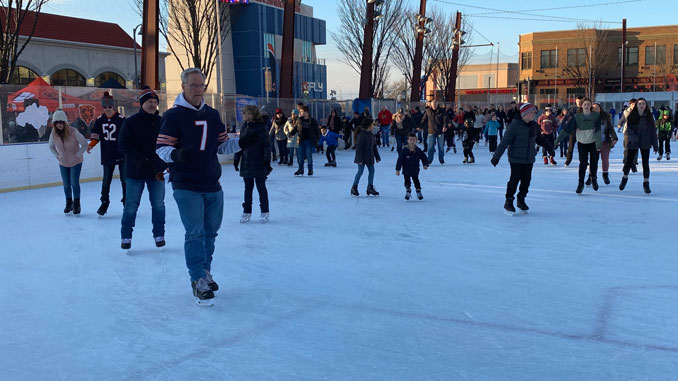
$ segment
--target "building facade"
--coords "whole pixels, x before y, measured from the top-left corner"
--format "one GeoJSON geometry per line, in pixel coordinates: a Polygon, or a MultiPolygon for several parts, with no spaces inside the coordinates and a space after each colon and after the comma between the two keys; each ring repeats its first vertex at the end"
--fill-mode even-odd
{"type": "MultiPolygon", "coordinates": [[[[456,101],[461,105],[469,103],[477,104],[504,103],[509,103],[517,94],[517,90],[516,86],[519,76],[518,63],[501,63],[495,64],[467,64],[463,66],[457,77],[456,86],[456,101]]],[[[439,99],[437,100],[445,99],[444,91],[437,85],[436,77],[438,73],[434,72],[425,84],[425,88],[426,100],[439,99]]]]}
{"type": "MultiPolygon", "coordinates": [[[[116,24],[44,13],[40,13],[32,38],[16,62],[17,68],[10,81],[12,84],[25,85],[40,75],[48,84],[55,86],[88,86],[97,87],[109,80],[113,80],[123,87],[133,88],[136,76],[140,71],[140,46],[136,44],[137,60],[137,71],[134,62],[135,41],[116,24]]],[[[20,29],[20,45],[26,40],[33,22],[34,15],[30,12],[20,29]]],[[[161,53],[159,68],[160,82],[164,84],[165,72],[164,62],[167,53],[161,53]]]]}
{"type": "MultiPolygon", "coordinates": [[[[222,26],[230,29],[226,36],[222,41],[221,58],[221,71],[218,67],[211,73],[207,92],[244,95],[262,98],[277,98],[280,80],[282,48],[283,12],[284,0],[251,0],[249,1],[220,1],[220,7],[226,7],[229,19],[227,25],[222,26]]],[[[295,98],[327,99],[327,72],[324,59],[318,58],[316,54],[316,46],[326,44],[326,22],[313,17],[313,7],[298,3],[295,16],[294,49],[294,66],[293,89],[295,98]]],[[[179,76],[181,69],[172,57],[167,63],[168,77],[168,93],[177,93],[181,91],[179,76]]],[[[179,55],[186,53],[173,49],[179,55]]]]}
{"type": "Polygon", "coordinates": [[[627,32],[624,56],[625,80],[622,88],[621,83],[622,41],[622,29],[603,30],[595,29],[582,29],[562,31],[538,32],[520,35],[520,93],[523,100],[527,99],[538,104],[572,104],[577,95],[591,96],[600,93],[673,91],[678,89],[678,25],[649,27],[627,28],[627,32]]]}

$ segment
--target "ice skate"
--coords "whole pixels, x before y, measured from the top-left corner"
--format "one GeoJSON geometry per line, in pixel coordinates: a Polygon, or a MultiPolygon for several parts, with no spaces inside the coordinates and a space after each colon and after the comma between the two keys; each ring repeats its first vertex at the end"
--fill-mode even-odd
{"type": "MultiPolygon", "coordinates": [[[[313,170],[311,169],[309,169],[307,175],[309,176],[313,176],[313,170]]],[[[302,173],[303,175],[303,170],[302,173]]]]}
{"type": "Polygon", "coordinates": [[[586,186],[591,186],[592,183],[590,175],[589,175],[586,180],[585,183],[586,186]]]}
{"type": "Polygon", "coordinates": [[[584,189],[584,182],[582,182],[580,181],[576,189],[576,193],[581,195],[584,189]]]}
{"type": "Polygon", "coordinates": [[[204,277],[197,280],[191,282],[193,292],[196,302],[199,306],[213,306],[214,302],[213,303],[214,293],[210,288],[208,283],[206,277],[204,277]]]}
{"type": "Polygon", "coordinates": [[[513,206],[513,202],[514,198],[512,197],[507,197],[504,205],[505,213],[512,216],[516,211],[515,207],[513,206]]]}
{"type": "Polygon", "coordinates": [[[456,155],[457,151],[457,150],[455,146],[453,146],[453,153],[455,153],[456,155]]]}
{"type": "Polygon", "coordinates": [[[649,195],[651,192],[650,186],[649,185],[649,181],[644,181],[643,184],[643,189],[645,193],[649,195]]]}
{"type": "Polygon", "coordinates": [[[592,187],[592,188],[594,191],[598,191],[599,187],[599,185],[596,177],[591,177],[590,179],[592,187]]]}
{"type": "Polygon", "coordinates": [[[66,198],[66,204],[64,210],[64,214],[68,215],[69,213],[70,215],[73,210],[73,203],[72,199],[68,198],[67,200],[66,198]]]}
{"type": "Polygon", "coordinates": [[[78,215],[81,213],[81,209],[80,200],[79,198],[75,198],[73,201],[73,213],[74,215],[78,215]]]}
{"type": "Polygon", "coordinates": [[[328,162],[323,165],[326,167],[328,167],[332,165],[330,164],[332,163],[328,162]]]}
{"type": "Polygon", "coordinates": [[[470,164],[475,163],[475,159],[474,156],[471,156],[469,159],[468,163],[470,164]]]}
{"type": "Polygon", "coordinates": [[[269,220],[269,214],[268,212],[266,213],[261,213],[259,221],[261,222],[259,223],[267,223],[269,220]]]}
{"type": "Polygon", "coordinates": [[[337,167],[336,161],[333,161],[331,164],[332,167],[337,167]]]}
{"type": "Polygon", "coordinates": [[[525,198],[523,197],[518,196],[516,205],[520,211],[524,214],[526,214],[529,209],[528,205],[525,202],[525,198]]]}
{"type": "Polygon", "coordinates": [[[417,190],[416,192],[418,200],[423,200],[423,196],[421,192],[421,190],[417,190]]]}
{"type": "Polygon", "coordinates": [[[619,190],[622,191],[624,190],[626,186],[628,181],[628,177],[624,176],[621,181],[619,186],[619,190]]]}
{"type": "Polygon", "coordinates": [[[127,250],[131,249],[131,244],[132,240],[130,239],[122,239],[121,242],[121,249],[126,250],[127,250]]]}
{"type": "Polygon", "coordinates": [[[468,162],[468,158],[466,155],[463,161],[463,164],[467,164],[468,162]]]}
{"type": "Polygon", "coordinates": [[[551,156],[550,159],[550,164],[556,166],[557,164],[557,162],[555,161],[553,156],[551,156]]]}
{"type": "Polygon", "coordinates": [[[246,223],[250,221],[251,217],[251,213],[244,213],[241,215],[240,222],[241,223],[246,223]]]}
{"type": "Polygon", "coordinates": [[[670,152],[667,152],[666,155],[666,159],[667,161],[670,160],[670,152]]]}
{"type": "Polygon", "coordinates": [[[156,247],[160,248],[165,246],[166,244],[165,240],[163,236],[156,236],[158,237],[154,237],[154,239],[156,247]]]}
{"type": "Polygon", "coordinates": [[[104,216],[107,212],[108,207],[110,203],[109,201],[102,201],[102,202],[96,213],[100,216],[104,216]]]}
{"type": "Polygon", "coordinates": [[[661,154],[659,154],[657,158],[658,162],[659,161],[662,159],[663,155],[661,154]]]}
{"type": "Polygon", "coordinates": [[[212,292],[220,290],[218,285],[213,279],[210,271],[206,270],[205,271],[205,277],[207,281],[209,287],[212,292]]]}
{"type": "Polygon", "coordinates": [[[368,186],[366,190],[366,194],[369,196],[379,196],[379,192],[377,192],[373,185],[368,185],[368,186]]]}
{"type": "Polygon", "coordinates": [[[603,180],[606,185],[609,185],[610,183],[609,174],[607,172],[603,172],[603,180]]]}
{"type": "Polygon", "coordinates": [[[294,174],[294,176],[303,176],[304,171],[300,169],[301,170],[297,170],[294,174]]]}
{"type": "Polygon", "coordinates": [[[410,200],[411,198],[411,190],[409,189],[406,190],[405,200],[410,200]]]}
{"type": "Polygon", "coordinates": [[[353,185],[350,192],[352,196],[357,197],[359,196],[359,192],[357,186],[358,185],[353,185]]]}
{"type": "Polygon", "coordinates": [[[543,159],[543,161],[544,165],[548,165],[549,161],[548,162],[548,157],[544,156],[543,159]]]}

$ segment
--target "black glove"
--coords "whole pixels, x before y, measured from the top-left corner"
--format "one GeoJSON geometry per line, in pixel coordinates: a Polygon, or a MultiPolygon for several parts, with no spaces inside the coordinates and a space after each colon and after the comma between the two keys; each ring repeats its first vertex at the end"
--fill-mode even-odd
{"type": "Polygon", "coordinates": [[[192,147],[187,147],[189,148],[181,148],[173,150],[170,155],[172,160],[176,163],[187,163],[191,161],[193,157],[193,154],[192,147]]]}
{"type": "Polygon", "coordinates": [[[493,157],[491,160],[490,160],[493,166],[496,167],[499,162],[499,159],[493,157]]]}

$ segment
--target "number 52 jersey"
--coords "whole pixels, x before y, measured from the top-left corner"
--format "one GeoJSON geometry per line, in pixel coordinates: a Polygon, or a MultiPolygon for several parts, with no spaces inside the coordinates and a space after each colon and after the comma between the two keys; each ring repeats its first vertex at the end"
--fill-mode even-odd
{"type": "Polygon", "coordinates": [[[118,147],[118,139],[120,130],[124,121],[124,117],[121,117],[117,112],[110,118],[103,114],[97,118],[91,131],[90,140],[90,146],[93,147],[97,142],[101,143],[101,165],[114,165],[123,161],[124,157],[118,147]]]}

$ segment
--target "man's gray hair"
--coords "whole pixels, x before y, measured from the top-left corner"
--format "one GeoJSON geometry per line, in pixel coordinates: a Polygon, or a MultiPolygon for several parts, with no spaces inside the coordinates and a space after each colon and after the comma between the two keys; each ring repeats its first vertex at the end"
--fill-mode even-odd
{"type": "Polygon", "coordinates": [[[204,80],[205,79],[207,78],[205,76],[199,68],[191,68],[184,70],[181,74],[181,80],[182,84],[187,84],[189,75],[194,74],[200,74],[204,80]]]}

